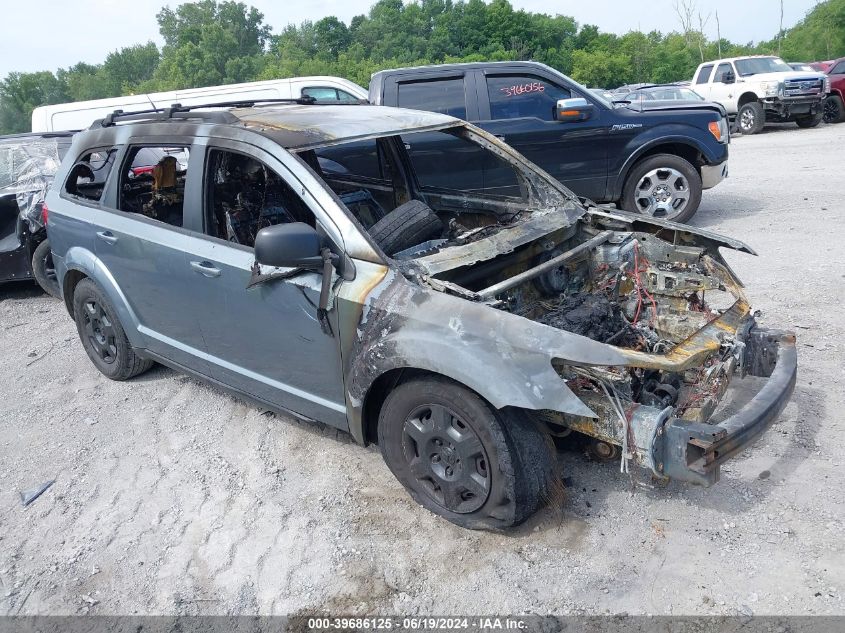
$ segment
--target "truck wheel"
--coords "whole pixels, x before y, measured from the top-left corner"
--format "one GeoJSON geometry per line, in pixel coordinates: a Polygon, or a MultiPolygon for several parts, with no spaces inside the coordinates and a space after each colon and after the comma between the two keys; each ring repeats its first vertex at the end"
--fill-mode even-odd
{"type": "Polygon", "coordinates": [[[823,118],[825,123],[838,123],[845,120],[845,107],[841,98],[837,95],[830,95],[825,99],[823,109],[823,118]]]}
{"type": "Polygon", "coordinates": [[[412,200],[397,207],[375,223],[368,231],[373,240],[389,255],[422,243],[441,233],[443,229],[443,225],[436,213],[422,201],[412,200]]]}
{"type": "Polygon", "coordinates": [[[31,263],[34,277],[39,286],[49,295],[56,298],[60,298],[60,291],[51,253],[49,241],[44,239],[34,250],[31,263]]]}
{"type": "Polygon", "coordinates": [[[817,112],[817,113],[810,115],[798,118],[795,121],[798,126],[799,127],[804,129],[817,127],[821,123],[823,119],[823,112],[817,112]]]}
{"type": "Polygon", "coordinates": [[[737,126],[740,132],[747,135],[755,134],[759,132],[763,129],[765,122],[765,113],[761,104],[755,101],[743,105],[739,110],[737,116],[737,126]]]}
{"type": "Polygon", "coordinates": [[[503,529],[524,521],[546,502],[554,477],[554,455],[550,440],[520,411],[495,411],[475,393],[445,378],[425,377],[401,384],[387,396],[379,417],[378,439],[385,462],[415,501],[429,510],[462,527],[473,529],[503,529]]]}
{"type": "Polygon", "coordinates": [[[625,210],[632,212],[677,222],[687,222],[695,213],[700,203],[702,192],[701,178],[697,170],[686,160],[678,156],[670,154],[657,154],[640,161],[631,170],[624,185],[621,203],[625,210]]]}
{"type": "Polygon", "coordinates": [[[117,317],[116,312],[102,290],[91,279],[84,279],[76,285],[73,299],[74,315],[78,333],[88,356],[100,372],[110,379],[119,381],[126,380],[146,371],[153,365],[153,361],[141,358],[133,350],[117,317]]]}

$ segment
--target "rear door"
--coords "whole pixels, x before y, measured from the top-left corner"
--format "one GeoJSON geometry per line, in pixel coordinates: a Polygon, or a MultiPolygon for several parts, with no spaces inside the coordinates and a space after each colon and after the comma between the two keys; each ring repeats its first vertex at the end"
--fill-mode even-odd
{"type": "MultiPolygon", "coordinates": [[[[385,103],[396,103],[398,107],[436,112],[467,120],[477,120],[478,114],[474,73],[460,69],[444,72],[414,74],[404,80],[402,75],[388,79],[385,85],[385,103]]],[[[413,134],[413,140],[403,137],[408,151],[417,164],[419,182],[433,187],[448,188],[455,186],[468,189],[479,190],[484,189],[483,153],[480,149],[464,145],[444,134],[413,134]]]]}
{"type": "MultiPolygon", "coordinates": [[[[195,277],[189,269],[184,252],[190,231],[185,225],[186,210],[185,193],[198,187],[201,177],[197,163],[187,158],[193,155],[191,139],[173,137],[163,144],[160,137],[131,139],[121,152],[110,150],[96,158],[95,173],[105,171],[109,162],[114,162],[114,173],[103,205],[109,208],[92,215],[95,234],[95,252],[117,284],[138,321],[138,329],[146,341],[146,347],[160,356],[205,374],[209,371],[204,361],[205,345],[195,317],[206,310],[195,290],[195,277]],[[155,165],[142,164],[146,155],[158,158],[155,165]]],[[[93,191],[82,187],[79,194],[93,191]]]]}
{"type": "MultiPolygon", "coordinates": [[[[479,118],[475,123],[500,138],[580,195],[599,200],[605,200],[607,187],[609,110],[594,102],[591,95],[576,93],[569,87],[548,77],[528,72],[491,69],[478,73],[479,118]],[[557,122],[553,116],[557,100],[582,96],[594,104],[593,114],[588,120],[575,122],[557,122]]],[[[506,193],[513,190],[517,183],[508,182],[510,171],[495,168],[485,170],[484,187],[491,192],[506,193]]]]}

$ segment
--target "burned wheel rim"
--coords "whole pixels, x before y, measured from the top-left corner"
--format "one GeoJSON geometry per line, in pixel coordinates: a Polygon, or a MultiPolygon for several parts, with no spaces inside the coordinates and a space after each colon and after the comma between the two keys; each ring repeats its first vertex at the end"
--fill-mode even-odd
{"type": "Polygon", "coordinates": [[[421,489],[438,505],[452,512],[464,514],[475,511],[482,507],[490,494],[491,480],[489,462],[486,451],[479,437],[473,429],[448,407],[437,404],[419,406],[409,414],[403,425],[402,448],[404,456],[408,463],[411,475],[419,484],[421,489]]]}
{"type": "Polygon", "coordinates": [[[117,350],[114,325],[100,303],[94,300],[87,300],[83,306],[83,324],[86,337],[91,348],[104,363],[111,364],[115,362],[117,357],[117,350]]]}
{"type": "Polygon", "coordinates": [[[635,203],[639,212],[650,216],[668,219],[672,219],[680,215],[688,205],[691,195],[690,186],[686,177],[678,170],[669,167],[655,169],[644,174],[638,183],[635,192],[635,203]]]}

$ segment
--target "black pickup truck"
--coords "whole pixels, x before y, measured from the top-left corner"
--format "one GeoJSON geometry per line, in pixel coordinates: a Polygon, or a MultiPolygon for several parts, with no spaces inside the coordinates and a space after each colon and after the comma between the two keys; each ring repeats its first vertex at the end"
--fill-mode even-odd
{"type": "MultiPolygon", "coordinates": [[[[723,107],[707,102],[660,101],[633,103],[612,103],[550,67],[536,62],[492,62],[427,66],[375,72],[369,87],[370,103],[439,112],[465,119],[500,137],[579,195],[600,202],[615,202],[624,209],[680,222],[689,221],[699,206],[702,190],[717,185],[727,174],[729,130],[723,107]]],[[[418,156],[432,155],[432,172],[427,178],[448,187],[448,180],[459,176],[485,190],[505,193],[518,184],[504,180],[505,173],[494,166],[480,164],[469,155],[451,159],[454,164],[443,165],[443,158],[457,154],[430,145],[444,142],[441,135],[433,135],[429,143],[417,140],[409,150],[418,156]]]]}

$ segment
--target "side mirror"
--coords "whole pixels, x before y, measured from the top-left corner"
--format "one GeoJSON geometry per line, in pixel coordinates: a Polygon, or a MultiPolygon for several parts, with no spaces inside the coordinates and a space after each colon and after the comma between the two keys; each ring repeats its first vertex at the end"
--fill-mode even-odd
{"type": "Polygon", "coordinates": [[[262,228],[257,233],[254,244],[255,260],[262,265],[287,268],[296,268],[320,270],[323,266],[323,260],[320,253],[321,247],[321,240],[315,229],[306,223],[285,223],[262,228]]]}
{"type": "Polygon", "coordinates": [[[573,122],[584,121],[592,117],[594,108],[593,104],[585,99],[578,97],[558,100],[554,112],[554,119],[560,122],[573,122]]]}
{"type": "Polygon", "coordinates": [[[730,71],[729,71],[722,75],[722,83],[727,84],[731,84],[735,83],[736,78],[734,73],[730,71]]]}

